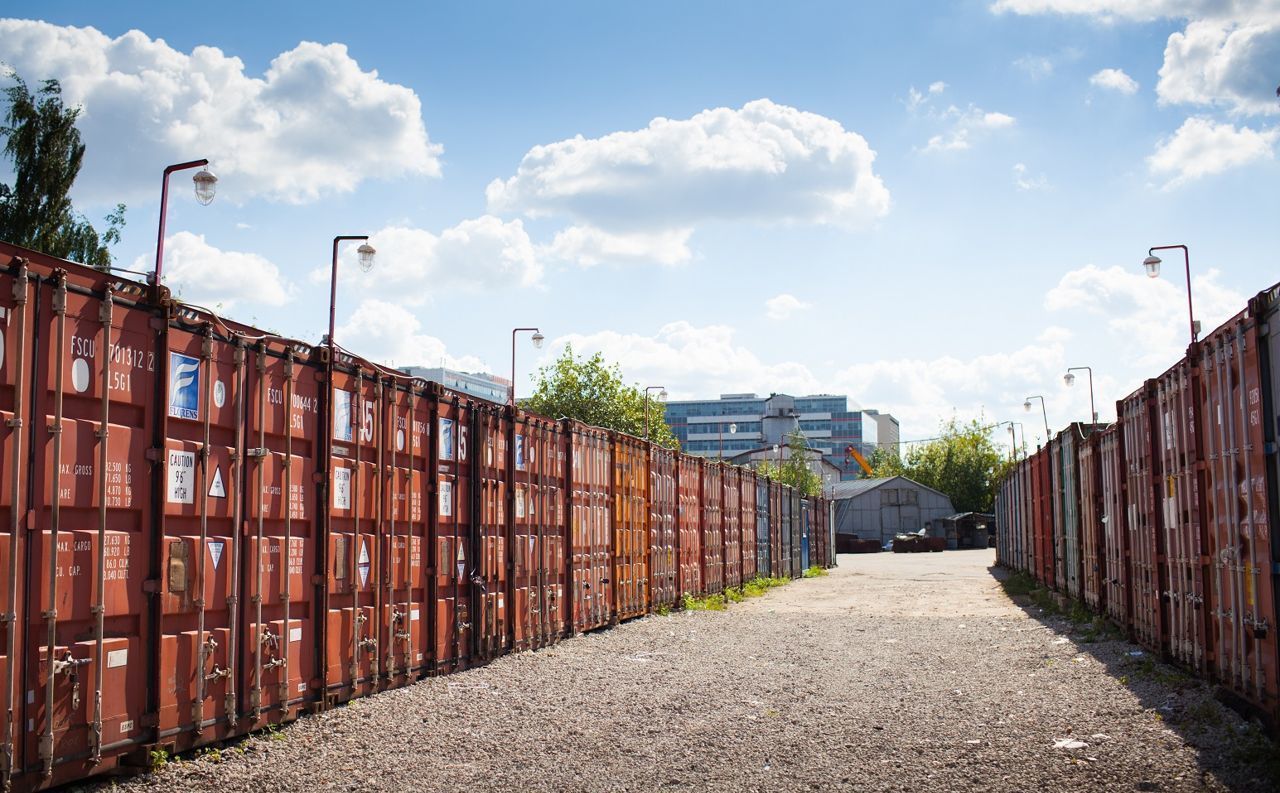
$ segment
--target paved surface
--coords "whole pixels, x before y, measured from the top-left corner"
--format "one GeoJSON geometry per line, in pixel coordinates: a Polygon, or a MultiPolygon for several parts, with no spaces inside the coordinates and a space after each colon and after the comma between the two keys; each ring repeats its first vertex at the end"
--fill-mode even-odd
{"type": "Polygon", "coordinates": [[[1273,747],[1210,697],[1207,688],[1153,663],[1125,641],[1091,641],[1071,624],[1028,612],[1006,596],[991,572],[992,550],[906,555],[840,556],[840,567],[826,577],[800,581],[722,612],[693,612],[646,618],[544,650],[499,659],[488,667],[386,693],[292,725],[278,735],[244,740],[211,757],[170,764],[157,774],[120,783],[126,789],[213,791],[302,790],[769,790],[814,789],[921,790],[1274,790],[1262,766],[1273,747]]]}

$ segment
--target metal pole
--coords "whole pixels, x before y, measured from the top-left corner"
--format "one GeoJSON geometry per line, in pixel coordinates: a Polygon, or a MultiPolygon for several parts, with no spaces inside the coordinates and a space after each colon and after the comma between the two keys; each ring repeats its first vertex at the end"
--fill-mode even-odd
{"type": "Polygon", "coordinates": [[[1090,424],[1097,423],[1097,414],[1094,401],[1094,393],[1091,367],[1087,366],[1081,366],[1079,367],[1072,367],[1068,368],[1067,372],[1083,370],[1087,371],[1089,379],[1090,399],[1091,411],[1090,424]]]}
{"type": "Polygon", "coordinates": [[[164,241],[167,216],[167,197],[169,178],[172,172],[207,166],[209,162],[206,158],[168,166],[164,169],[162,181],[162,193],[160,207],[157,249],[153,280],[154,285],[159,287],[161,283],[164,241]]]}
{"type": "Polygon", "coordinates": [[[1042,407],[1042,415],[1044,419],[1044,425],[1046,433],[1046,443],[1049,441],[1050,432],[1047,420],[1047,413],[1045,409],[1045,401],[1042,395],[1034,395],[1026,398],[1025,402],[1029,402],[1033,399],[1039,399],[1042,407]]]}
{"type": "Polygon", "coordinates": [[[665,390],[665,385],[649,386],[644,388],[644,436],[645,440],[649,440],[649,392],[655,390],[665,390]]]}
{"type": "Polygon", "coordinates": [[[1166,246],[1156,246],[1149,249],[1149,255],[1153,255],[1154,251],[1159,250],[1180,249],[1183,253],[1186,273],[1188,310],[1191,339],[1194,344],[1198,339],[1198,335],[1196,331],[1192,304],[1191,281],[1189,262],[1189,252],[1186,245],[1168,245],[1166,246]]]}
{"type": "Polygon", "coordinates": [[[343,235],[334,237],[333,244],[331,275],[331,287],[329,315],[328,344],[332,353],[334,345],[336,298],[336,290],[338,259],[338,247],[340,241],[353,240],[365,241],[370,238],[366,235],[343,235]]]}
{"type": "MultiPolygon", "coordinates": [[[[531,331],[536,333],[540,332],[538,328],[526,327],[512,329],[512,336],[511,373],[510,396],[510,406],[515,407],[515,367],[516,345],[516,334],[519,332],[527,332],[531,331]]],[[[535,339],[535,341],[540,341],[540,339],[535,339]]]]}

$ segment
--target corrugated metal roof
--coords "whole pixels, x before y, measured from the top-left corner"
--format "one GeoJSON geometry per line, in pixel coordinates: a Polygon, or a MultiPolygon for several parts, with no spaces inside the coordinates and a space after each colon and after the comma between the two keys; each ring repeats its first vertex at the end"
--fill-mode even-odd
{"type": "Polygon", "coordinates": [[[836,500],[856,497],[879,487],[894,480],[903,480],[922,489],[933,492],[950,500],[948,496],[942,492],[904,476],[899,475],[891,477],[862,479],[843,482],[833,485],[833,493],[832,498],[836,500]]]}

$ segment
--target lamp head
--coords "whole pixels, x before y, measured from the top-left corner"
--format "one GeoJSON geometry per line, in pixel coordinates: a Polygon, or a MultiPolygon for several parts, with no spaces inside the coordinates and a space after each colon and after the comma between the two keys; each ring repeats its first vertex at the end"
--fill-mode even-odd
{"type": "Polygon", "coordinates": [[[1149,277],[1154,278],[1158,277],[1162,260],[1158,256],[1150,255],[1144,260],[1143,264],[1149,277]]]}
{"type": "Polygon", "coordinates": [[[533,344],[536,349],[540,349],[542,346],[545,338],[540,331],[535,331],[534,335],[531,338],[533,344]]]}
{"type": "Polygon", "coordinates": [[[735,434],[737,430],[737,426],[736,423],[731,423],[728,427],[730,434],[735,434]]]}
{"type": "Polygon", "coordinates": [[[657,397],[658,401],[665,403],[668,398],[668,393],[664,388],[658,392],[657,397]]]}
{"type": "Polygon", "coordinates": [[[360,245],[357,250],[359,266],[362,271],[367,273],[373,268],[376,249],[366,242],[360,245]]]}
{"type": "Polygon", "coordinates": [[[1031,408],[1031,404],[1029,400],[1029,399],[1025,401],[1024,402],[1024,409],[1026,412],[1030,412],[1031,408]]]}
{"type": "Polygon", "coordinates": [[[193,177],[193,182],[195,195],[198,201],[202,205],[208,205],[214,200],[218,178],[206,167],[197,172],[193,177]]]}
{"type": "Polygon", "coordinates": [[[1064,375],[1064,381],[1065,385],[1069,387],[1073,386],[1075,379],[1075,374],[1069,372],[1064,375]]]}

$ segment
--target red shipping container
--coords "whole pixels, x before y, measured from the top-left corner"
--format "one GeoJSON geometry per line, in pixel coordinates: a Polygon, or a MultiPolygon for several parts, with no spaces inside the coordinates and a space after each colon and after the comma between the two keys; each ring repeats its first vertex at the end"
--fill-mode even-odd
{"type": "Polygon", "coordinates": [[[742,505],[741,532],[742,541],[741,552],[742,566],[741,579],[744,583],[753,579],[758,575],[757,540],[758,512],[757,507],[757,476],[754,470],[749,468],[741,468],[740,473],[740,500],[742,505]]]}
{"type": "Polygon", "coordinates": [[[678,452],[649,443],[649,483],[650,607],[655,610],[664,607],[674,607],[680,600],[680,568],[677,537],[678,531],[677,518],[680,507],[676,481],[676,473],[678,452]]]}
{"type": "Polygon", "coordinates": [[[1120,423],[1126,461],[1125,482],[1127,524],[1129,539],[1133,635],[1138,642],[1155,653],[1166,653],[1166,618],[1162,594],[1166,590],[1162,560],[1164,554],[1163,513],[1161,509],[1162,475],[1159,456],[1155,453],[1156,421],[1155,381],[1148,380],[1144,386],[1120,402],[1120,423]]]}
{"type": "Polygon", "coordinates": [[[723,540],[723,579],[725,588],[741,586],[742,581],[742,529],[743,523],[740,468],[722,464],[721,469],[723,488],[723,516],[722,520],[723,540]]]}
{"type": "Polygon", "coordinates": [[[716,462],[707,462],[702,466],[701,537],[701,577],[703,594],[722,593],[724,586],[724,567],[723,486],[723,464],[716,462]]]}
{"type": "Polygon", "coordinates": [[[1096,612],[1103,612],[1105,597],[1105,559],[1103,553],[1105,537],[1102,519],[1104,512],[1101,487],[1100,433],[1091,427],[1086,427],[1087,436],[1077,443],[1077,462],[1079,482],[1080,507],[1079,511],[1082,566],[1082,592],[1084,603],[1096,612]]]}
{"type": "Polygon", "coordinates": [[[614,614],[616,619],[629,619],[648,612],[648,560],[649,556],[648,507],[648,449],[645,441],[614,431],[611,435],[613,464],[611,498],[613,506],[613,568],[614,614]]]}
{"type": "Polygon", "coordinates": [[[1117,423],[1109,427],[1101,433],[1098,439],[1103,536],[1102,547],[1105,558],[1104,600],[1108,616],[1128,634],[1132,634],[1132,591],[1131,582],[1127,500],[1125,490],[1127,465],[1125,461],[1122,433],[1117,423]]]}
{"type": "Polygon", "coordinates": [[[514,446],[514,503],[515,537],[513,553],[515,567],[513,605],[516,649],[533,649],[555,643],[565,633],[569,607],[566,597],[567,518],[565,477],[567,461],[565,432],[558,422],[521,411],[516,417],[514,446]]]}
{"type": "Polygon", "coordinates": [[[612,477],[611,446],[609,432],[567,419],[565,425],[571,444],[570,482],[571,510],[570,574],[573,606],[573,632],[577,633],[610,624],[613,620],[612,559],[613,530],[609,496],[612,477]]]}

